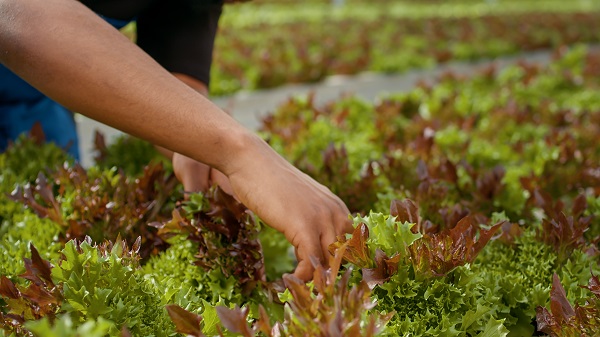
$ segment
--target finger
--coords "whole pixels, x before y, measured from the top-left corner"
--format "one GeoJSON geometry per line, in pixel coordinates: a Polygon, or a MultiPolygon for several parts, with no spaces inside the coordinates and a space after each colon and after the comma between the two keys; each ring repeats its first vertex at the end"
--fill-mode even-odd
{"type": "Polygon", "coordinates": [[[337,224],[340,224],[336,229],[340,228],[336,232],[337,235],[350,234],[354,231],[353,220],[347,216],[344,218],[339,220],[337,224]]]}
{"type": "Polygon", "coordinates": [[[334,225],[336,237],[348,233],[352,233],[354,229],[353,225],[353,221],[350,217],[351,213],[346,205],[340,198],[336,196],[337,208],[338,211],[334,213],[334,225]]]}
{"type": "Polygon", "coordinates": [[[224,174],[217,170],[213,168],[211,168],[210,173],[210,180],[212,184],[216,184],[226,193],[235,197],[233,190],[233,188],[228,178],[224,174]]]}
{"type": "Polygon", "coordinates": [[[327,267],[329,264],[329,256],[331,255],[329,251],[329,246],[333,243],[337,241],[336,231],[335,230],[333,226],[328,226],[321,236],[321,245],[322,253],[324,257],[324,263],[323,265],[327,267]]]}
{"type": "Polygon", "coordinates": [[[176,176],[183,186],[185,191],[193,192],[206,191],[209,186],[209,182],[210,168],[204,164],[179,154],[175,153],[173,156],[173,165],[176,176]]]}
{"type": "Polygon", "coordinates": [[[294,272],[294,276],[305,282],[312,280],[314,271],[314,268],[311,263],[307,260],[303,260],[298,263],[298,264],[294,272]]]}
{"type": "Polygon", "coordinates": [[[298,264],[294,272],[294,276],[306,282],[311,280],[313,278],[314,268],[309,257],[313,256],[323,263],[324,259],[322,249],[317,236],[312,234],[302,236],[297,245],[293,240],[292,242],[296,248],[296,255],[298,262],[298,264]]]}

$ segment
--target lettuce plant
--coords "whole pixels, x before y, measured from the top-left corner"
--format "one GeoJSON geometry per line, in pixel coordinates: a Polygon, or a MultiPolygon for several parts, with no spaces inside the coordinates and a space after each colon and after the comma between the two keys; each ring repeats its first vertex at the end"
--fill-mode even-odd
{"type": "Polygon", "coordinates": [[[224,280],[233,277],[244,292],[249,293],[256,285],[260,281],[264,280],[264,261],[258,239],[258,225],[247,208],[232,197],[216,187],[205,197],[199,194],[195,195],[181,210],[183,214],[177,209],[173,211],[173,217],[170,221],[160,224],[153,224],[160,229],[158,234],[166,237],[174,235],[185,235],[188,240],[198,243],[198,250],[194,264],[207,270],[220,272],[224,280]]]}
{"type": "Polygon", "coordinates": [[[354,280],[361,278],[373,289],[373,296],[377,301],[376,311],[385,314],[394,312],[387,326],[390,335],[402,335],[407,334],[436,336],[440,335],[483,334],[490,333],[505,336],[508,332],[502,321],[496,318],[497,305],[493,295],[489,293],[476,274],[472,272],[469,263],[473,261],[501,223],[488,230],[482,230],[479,240],[473,223],[468,217],[456,226],[454,231],[445,231],[431,236],[413,232],[413,228],[420,222],[415,204],[409,201],[393,203],[392,209],[396,216],[371,213],[368,217],[355,217],[356,227],[351,239],[347,240],[343,238],[331,248],[347,245],[344,256],[347,261],[361,268],[361,276],[355,275],[354,280]],[[413,224],[399,219],[405,220],[412,219],[413,224]]]}
{"type": "Polygon", "coordinates": [[[118,240],[114,245],[109,242],[99,245],[92,245],[89,238],[82,242],[69,241],[62,251],[62,256],[55,265],[41,258],[36,249],[31,245],[31,259],[24,259],[26,272],[20,276],[30,282],[28,286],[17,285],[3,276],[0,283],[0,293],[5,303],[0,316],[3,329],[19,336],[31,336],[28,327],[38,331],[51,324],[53,326],[46,333],[68,329],[75,331],[108,331],[108,335],[115,335],[123,331],[127,331],[136,336],[167,336],[174,335],[173,327],[164,308],[161,292],[136,272],[139,267],[139,239],[130,250],[124,241],[118,240]],[[31,322],[45,317],[48,321],[31,322]]]}
{"type": "Polygon", "coordinates": [[[600,281],[597,276],[592,274],[588,286],[581,286],[590,292],[585,304],[572,306],[569,302],[566,296],[565,290],[562,286],[558,276],[554,273],[550,303],[550,311],[545,307],[537,307],[537,321],[539,331],[546,333],[551,337],[570,336],[577,336],[590,337],[596,335],[598,331],[597,328],[600,323],[600,281]]]}
{"type": "Polygon", "coordinates": [[[18,281],[17,276],[24,272],[24,266],[21,259],[28,254],[30,245],[40,247],[40,255],[47,260],[55,260],[59,258],[62,246],[58,240],[59,236],[62,234],[61,227],[48,219],[41,219],[29,210],[14,214],[11,219],[5,220],[0,226],[0,275],[6,276],[14,281],[18,281]]]}
{"type": "Polygon", "coordinates": [[[96,154],[94,158],[96,166],[103,169],[109,169],[116,167],[124,171],[125,174],[130,177],[137,177],[143,175],[146,166],[153,164],[161,163],[165,168],[166,172],[171,173],[172,169],[170,161],[164,156],[160,154],[156,148],[151,143],[129,135],[122,135],[113,140],[110,144],[107,145],[104,135],[96,130],[94,142],[96,154]]]}
{"type": "MultiPolygon", "coordinates": [[[[331,257],[329,263],[330,268],[324,268],[317,261],[313,261],[315,268],[313,282],[306,284],[290,275],[284,277],[284,282],[287,289],[280,297],[285,299],[285,314],[282,321],[272,322],[271,318],[263,306],[259,306],[259,316],[249,324],[250,307],[241,308],[237,306],[230,308],[220,305],[216,310],[225,331],[248,337],[259,335],[270,336],[374,336],[379,335],[383,332],[385,323],[391,315],[383,315],[370,311],[376,305],[370,296],[370,290],[365,282],[350,287],[350,268],[339,278],[338,273],[345,251],[346,245],[342,245],[336,250],[336,255],[331,257]]],[[[169,313],[177,327],[177,331],[193,336],[201,337],[205,336],[200,325],[203,320],[202,316],[191,313],[178,306],[168,306],[169,313]]],[[[222,329],[218,328],[220,337],[225,335],[222,329]]]]}
{"type": "Polygon", "coordinates": [[[116,334],[125,326],[134,336],[166,336],[173,335],[173,328],[164,308],[160,291],[145,280],[136,272],[140,258],[138,251],[142,240],[137,241],[130,250],[124,242],[119,240],[114,244],[91,245],[89,240],[78,243],[70,241],[66,244],[63,252],[64,257],[52,271],[52,277],[55,282],[62,284],[64,303],[61,307],[62,311],[68,314],[77,322],[84,322],[90,319],[96,320],[101,317],[114,323],[111,334],[116,334]]]}
{"type": "Polygon", "coordinates": [[[31,258],[24,258],[25,272],[20,277],[31,282],[25,286],[18,285],[14,283],[5,276],[1,276],[0,281],[0,293],[1,299],[6,303],[1,307],[0,314],[0,324],[4,331],[9,332],[18,336],[26,336],[30,333],[24,326],[25,322],[31,320],[35,320],[47,317],[53,318],[58,313],[63,302],[62,286],[53,280],[51,276],[52,265],[47,261],[42,259],[33,245],[31,245],[31,258]]]}
{"type": "Polygon", "coordinates": [[[155,229],[146,225],[152,221],[161,221],[169,214],[170,196],[177,182],[173,174],[167,175],[160,164],[147,166],[143,175],[136,179],[130,178],[114,169],[104,171],[95,169],[86,170],[77,164],[72,167],[61,167],[48,178],[43,174],[39,175],[34,185],[19,186],[12,194],[12,198],[23,203],[43,218],[48,218],[63,227],[63,241],[74,239],[81,240],[87,236],[98,242],[105,240],[114,240],[119,235],[132,244],[138,237],[142,238],[141,254],[144,258],[166,248],[165,242],[157,236],[155,229]]]}
{"type": "Polygon", "coordinates": [[[40,172],[47,172],[61,166],[65,163],[72,163],[73,159],[64,151],[52,143],[43,143],[44,137],[40,128],[35,136],[30,136],[22,135],[13,143],[9,145],[5,152],[0,154],[0,221],[9,220],[15,213],[19,213],[22,206],[12,200],[7,196],[16,188],[17,184],[33,183],[40,172]]]}

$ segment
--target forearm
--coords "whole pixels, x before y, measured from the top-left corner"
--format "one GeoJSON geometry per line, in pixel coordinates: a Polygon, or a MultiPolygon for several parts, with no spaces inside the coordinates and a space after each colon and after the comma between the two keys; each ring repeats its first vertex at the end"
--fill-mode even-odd
{"type": "Polygon", "coordinates": [[[0,0],[0,61],[39,90],[72,110],[174,151],[181,153],[219,169],[227,174],[230,168],[228,158],[232,158],[248,144],[247,139],[252,137],[249,132],[205,98],[175,78],[137,47],[80,3],[73,0],[0,0]]]}

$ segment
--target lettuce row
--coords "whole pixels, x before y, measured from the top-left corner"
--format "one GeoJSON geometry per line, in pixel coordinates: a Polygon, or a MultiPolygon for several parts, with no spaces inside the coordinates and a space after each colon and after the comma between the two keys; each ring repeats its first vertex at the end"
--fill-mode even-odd
{"type": "Polygon", "coordinates": [[[312,97],[291,99],[263,123],[263,135],[281,153],[314,178],[328,186],[346,202],[351,210],[366,214],[378,201],[378,197],[368,195],[371,189],[420,201],[424,217],[435,219],[438,213],[459,204],[467,209],[488,212],[505,211],[511,218],[533,220],[528,204],[535,188],[547,190],[554,197],[573,197],[580,189],[598,184],[593,174],[593,164],[600,155],[597,148],[596,113],[600,105],[597,96],[592,93],[597,84],[597,54],[588,53],[584,46],[558,50],[556,61],[546,68],[523,63],[499,70],[490,65],[470,80],[454,74],[443,74],[435,86],[420,82],[411,92],[385,96],[371,106],[354,97],[343,98],[328,106],[316,107],[312,97]],[[499,172],[497,181],[490,181],[487,187],[477,191],[487,173],[495,170],[499,172]],[[422,179],[420,165],[427,169],[430,180],[424,185],[419,183],[422,179]],[[339,152],[345,152],[348,158],[342,161],[339,152]],[[360,184],[364,193],[356,192],[360,184]],[[568,121],[573,128],[564,128],[568,121]],[[332,177],[330,171],[339,173],[332,177]]]}

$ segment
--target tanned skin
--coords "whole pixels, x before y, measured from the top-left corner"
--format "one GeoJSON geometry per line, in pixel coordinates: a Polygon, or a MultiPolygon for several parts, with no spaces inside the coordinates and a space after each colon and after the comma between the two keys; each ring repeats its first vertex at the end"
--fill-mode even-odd
{"type": "Polygon", "coordinates": [[[326,263],[328,254],[328,245],[335,241],[336,237],[352,230],[348,209],[337,196],[287,162],[254,133],[246,129],[200,94],[164,69],[134,44],[76,0],[0,0],[0,62],[48,96],[72,110],[212,167],[226,175],[236,197],[269,225],[283,233],[294,246],[299,263],[293,274],[303,280],[311,280],[313,269],[309,256],[314,256],[326,263]]]}
{"type": "MultiPolygon", "coordinates": [[[[218,185],[222,190],[231,195],[235,195],[227,177],[219,171],[184,155],[176,153],[162,147],[155,147],[165,156],[172,160],[173,167],[175,175],[182,184],[186,192],[206,192],[214,185],[218,185]]],[[[206,97],[209,95],[208,86],[200,80],[185,74],[179,73],[171,73],[177,78],[196,91],[206,97]]],[[[189,196],[186,193],[186,198],[189,196]]]]}

